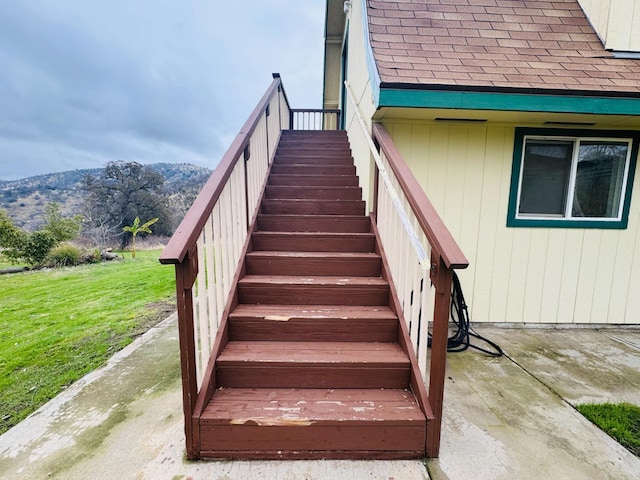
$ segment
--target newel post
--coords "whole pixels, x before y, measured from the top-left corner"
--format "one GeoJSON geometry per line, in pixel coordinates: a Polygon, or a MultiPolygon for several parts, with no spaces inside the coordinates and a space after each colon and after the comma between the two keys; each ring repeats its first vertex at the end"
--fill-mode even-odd
{"type": "Polygon", "coordinates": [[[435,288],[435,302],[434,309],[429,386],[428,393],[435,419],[427,429],[426,452],[428,457],[438,457],[440,444],[446,362],[448,335],[448,325],[450,313],[450,304],[453,273],[451,269],[447,267],[440,255],[436,255],[432,251],[431,260],[431,280],[435,288]]]}
{"type": "Polygon", "coordinates": [[[199,455],[199,440],[194,439],[194,433],[198,433],[193,417],[197,394],[196,356],[194,334],[194,317],[192,289],[198,272],[197,249],[194,244],[181,263],[176,264],[176,288],[178,321],[183,398],[183,408],[185,419],[185,431],[187,455],[189,459],[196,459],[199,455]]]}

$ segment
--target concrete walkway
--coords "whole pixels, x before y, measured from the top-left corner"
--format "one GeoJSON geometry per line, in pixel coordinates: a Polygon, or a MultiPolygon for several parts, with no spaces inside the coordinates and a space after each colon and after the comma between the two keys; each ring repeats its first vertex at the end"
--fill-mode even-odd
{"type": "MultiPolygon", "coordinates": [[[[557,330],[482,328],[480,332],[498,342],[509,355],[495,360],[472,351],[449,355],[441,457],[427,462],[433,480],[456,479],[640,479],[640,461],[578,414],[571,405],[586,401],[628,401],[638,404],[640,397],[640,330],[557,330]]],[[[353,461],[231,462],[225,461],[185,462],[178,357],[177,332],[174,315],[111,359],[105,367],[87,376],[0,438],[0,477],[10,479],[190,479],[194,480],[287,479],[329,480],[337,479],[424,480],[430,478],[422,461],[353,461]]]]}
{"type": "Polygon", "coordinates": [[[478,332],[501,345],[507,357],[491,358],[470,351],[449,355],[441,451],[440,458],[428,461],[428,467],[433,479],[512,479],[605,480],[640,479],[640,458],[634,456],[593,425],[573,408],[577,403],[629,402],[640,406],[640,330],[535,329],[475,328],[478,332]]]}

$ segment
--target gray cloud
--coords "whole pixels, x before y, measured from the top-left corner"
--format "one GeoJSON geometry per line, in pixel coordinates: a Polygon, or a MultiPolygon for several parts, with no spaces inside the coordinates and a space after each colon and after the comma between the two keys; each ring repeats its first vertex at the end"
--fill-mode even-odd
{"type": "Polygon", "coordinates": [[[101,2],[32,0],[1,3],[0,9],[0,179],[11,179],[53,171],[100,166],[115,159],[149,162],[191,162],[213,168],[270,81],[271,72],[281,72],[292,106],[319,107],[321,99],[322,43],[324,2],[317,0],[236,1],[232,2],[147,0],[101,2]]]}

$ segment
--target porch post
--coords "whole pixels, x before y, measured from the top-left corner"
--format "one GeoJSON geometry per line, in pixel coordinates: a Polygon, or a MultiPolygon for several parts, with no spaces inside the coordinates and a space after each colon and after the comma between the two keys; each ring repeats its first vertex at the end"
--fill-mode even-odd
{"type": "Polygon", "coordinates": [[[178,322],[183,396],[183,410],[184,414],[187,456],[190,460],[199,458],[199,433],[196,423],[193,418],[195,404],[197,397],[197,381],[193,313],[193,300],[192,289],[198,272],[197,255],[197,249],[194,245],[182,262],[176,264],[176,287],[178,322]]]}
{"type": "Polygon", "coordinates": [[[435,295],[430,370],[428,395],[435,418],[427,428],[426,452],[428,457],[438,457],[440,444],[443,401],[448,335],[448,325],[450,313],[450,305],[452,282],[452,270],[447,268],[440,255],[432,253],[431,264],[431,278],[436,291],[435,295]]]}

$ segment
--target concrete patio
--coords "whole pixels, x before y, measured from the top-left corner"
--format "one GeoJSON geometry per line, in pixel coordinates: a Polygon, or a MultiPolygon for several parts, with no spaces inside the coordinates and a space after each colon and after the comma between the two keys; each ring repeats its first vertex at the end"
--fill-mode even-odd
{"type": "Polygon", "coordinates": [[[452,479],[640,479],[640,460],[578,414],[573,405],[583,402],[625,401],[638,404],[640,397],[640,329],[559,329],[478,327],[479,332],[500,344],[508,356],[494,359],[473,351],[449,355],[441,453],[440,458],[427,461],[426,467],[422,461],[343,461],[241,462],[219,461],[186,462],[184,456],[177,331],[173,315],[111,359],[104,368],[91,373],[0,438],[0,477],[15,479],[199,479],[222,480],[253,479],[393,479],[397,480],[452,479]]]}

